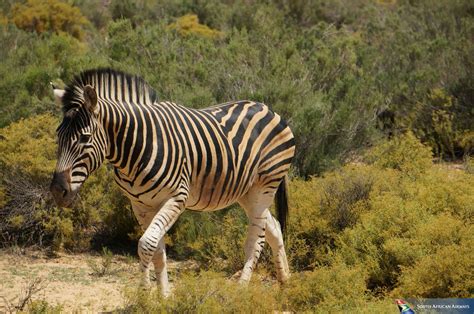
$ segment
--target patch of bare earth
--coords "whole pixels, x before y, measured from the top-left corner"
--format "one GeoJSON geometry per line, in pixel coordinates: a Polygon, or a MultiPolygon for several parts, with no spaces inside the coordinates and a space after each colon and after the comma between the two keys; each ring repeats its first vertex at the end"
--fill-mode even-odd
{"type": "Polygon", "coordinates": [[[5,312],[9,309],[7,303],[16,305],[28,286],[34,281],[40,281],[40,289],[32,295],[31,300],[43,300],[52,305],[61,305],[64,312],[100,312],[123,308],[124,304],[122,293],[124,287],[128,285],[137,285],[140,277],[136,260],[130,257],[114,256],[106,274],[100,277],[94,271],[90,264],[101,265],[103,257],[99,255],[81,254],[60,254],[54,258],[48,257],[42,252],[37,251],[19,254],[6,251],[0,251],[0,312],[5,312]]]}

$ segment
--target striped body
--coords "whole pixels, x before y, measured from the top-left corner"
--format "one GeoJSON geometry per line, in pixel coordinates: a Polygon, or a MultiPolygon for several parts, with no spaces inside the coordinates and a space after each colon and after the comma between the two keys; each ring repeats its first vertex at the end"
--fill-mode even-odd
{"type": "Polygon", "coordinates": [[[200,110],[191,109],[168,102],[163,102],[145,106],[130,104],[136,114],[146,118],[140,120],[130,119],[117,130],[116,145],[108,145],[116,149],[109,149],[107,157],[116,167],[116,181],[132,201],[155,208],[168,199],[170,194],[177,193],[185,186],[190,190],[186,203],[188,209],[203,211],[220,209],[234,203],[253,186],[260,186],[264,192],[273,193],[287,172],[294,153],[293,135],[284,122],[265,105],[247,101],[242,101],[200,110]],[[117,149],[119,145],[131,145],[132,149],[117,149]]]}
{"type": "Polygon", "coordinates": [[[164,240],[164,235],[186,208],[198,211],[210,211],[220,209],[237,202],[243,207],[249,219],[249,223],[245,245],[246,261],[240,278],[240,282],[248,282],[265,242],[269,243],[274,254],[278,279],[283,282],[289,277],[289,271],[281,229],[285,226],[287,207],[285,178],[289,169],[295,150],[292,132],[280,116],[261,103],[249,101],[232,102],[203,109],[192,109],[169,102],[158,102],[155,92],[140,78],[107,69],[86,71],[80,74],[66,90],[53,90],[57,99],[63,106],[64,118],[58,129],[58,161],[51,185],[51,192],[59,206],[67,206],[73,199],[83,182],[106,158],[114,167],[116,182],[131,201],[135,215],[144,232],[138,243],[138,252],[147,282],[149,266],[152,261],[164,294],[169,293],[164,240]],[[277,210],[280,224],[272,215],[268,209],[277,194],[277,210]]]}

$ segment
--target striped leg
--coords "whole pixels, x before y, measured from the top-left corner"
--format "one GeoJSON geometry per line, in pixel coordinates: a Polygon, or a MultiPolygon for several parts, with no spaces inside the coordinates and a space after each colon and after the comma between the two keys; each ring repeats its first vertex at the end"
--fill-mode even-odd
{"type": "Polygon", "coordinates": [[[247,236],[244,247],[245,251],[245,263],[239,282],[244,283],[248,282],[257,263],[265,243],[266,227],[269,214],[268,209],[273,200],[273,194],[263,194],[258,190],[250,190],[246,195],[239,200],[239,204],[244,208],[249,220],[249,224],[247,232],[247,236]]]}
{"type": "Polygon", "coordinates": [[[157,280],[161,288],[162,294],[166,297],[170,295],[170,290],[168,278],[166,259],[166,255],[164,237],[162,237],[158,244],[158,248],[152,258],[152,261],[154,265],[157,280]]]}
{"type": "Polygon", "coordinates": [[[265,233],[267,241],[271,247],[274,259],[277,275],[277,279],[282,283],[286,282],[290,276],[289,268],[284,245],[283,240],[280,224],[273,216],[270,211],[267,211],[267,220],[266,229],[265,233]]]}
{"type": "Polygon", "coordinates": [[[269,208],[273,201],[274,193],[270,192],[262,193],[258,190],[252,190],[239,201],[240,205],[244,208],[249,219],[249,224],[246,242],[245,243],[245,251],[246,259],[244,268],[241,275],[240,282],[248,282],[254,269],[263,248],[265,241],[268,242],[272,250],[277,273],[277,279],[282,283],[288,280],[290,274],[281,231],[280,224],[272,215],[269,208]]]}
{"type": "Polygon", "coordinates": [[[140,265],[144,275],[144,283],[149,285],[149,266],[151,261],[153,261],[157,275],[157,279],[161,285],[162,293],[166,296],[169,292],[169,286],[167,277],[166,256],[163,236],[171,227],[178,218],[180,214],[184,211],[184,200],[172,198],[165,203],[159,211],[153,218],[140,239],[138,245],[138,254],[140,258],[140,265]]]}
{"type": "Polygon", "coordinates": [[[265,231],[266,219],[265,215],[251,216],[249,214],[249,224],[247,232],[247,236],[244,247],[245,253],[245,264],[241,276],[239,280],[240,283],[245,283],[249,282],[253,271],[257,263],[264,245],[265,245],[265,231]]]}
{"type": "MultiPolygon", "coordinates": [[[[149,208],[144,207],[140,204],[133,204],[132,202],[132,208],[135,216],[143,232],[147,229],[153,218],[156,214],[156,212],[149,208]]],[[[144,270],[146,273],[143,279],[143,283],[146,287],[150,286],[149,272],[149,267],[148,267],[144,270]]]]}

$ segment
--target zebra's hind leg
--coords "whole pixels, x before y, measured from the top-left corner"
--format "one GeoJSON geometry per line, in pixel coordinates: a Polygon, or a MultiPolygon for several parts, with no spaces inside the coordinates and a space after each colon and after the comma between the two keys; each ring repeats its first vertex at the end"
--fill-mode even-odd
{"type": "Polygon", "coordinates": [[[245,283],[249,282],[253,271],[257,263],[265,243],[266,228],[268,215],[268,209],[272,201],[272,197],[269,197],[267,194],[263,195],[259,193],[255,193],[249,192],[238,201],[245,211],[249,220],[249,223],[247,231],[247,236],[244,247],[245,253],[245,264],[239,280],[240,283],[245,283]]]}
{"type": "Polygon", "coordinates": [[[265,243],[265,231],[266,217],[249,217],[249,225],[247,231],[247,236],[244,247],[245,253],[245,264],[240,277],[239,282],[241,283],[245,283],[249,282],[253,271],[254,270],[260,256],[262,250],[265,243]]]}
{"type": "Polygon", "coordinates": [[[272,250],[275,265],[277,274],[277,278],[279,282],[283,283],[287,281],[290,277],[290,273],[281,230],[280,224],[273,216],[270,211],[267,211],[267,221],[265,235],[266,233],[266,239],[270,246],[272,250]]]}
{"type": "Polygon", "coordinates": [[[249,224],[245,248],[246,261],[239,282],[248,282],[262,250],[265,242],[268,242],[272,250],[277,273],[277,279],[282,283],[288,280],[290,273],[281,230],[279,222],[274,218],[269,209],[273,201],[274,193],[273,189],[263,193],[259,190],[255,189],[248,192],[243,198],[239,200],[240,205],[244,208],[249,219],[249,224]]]}

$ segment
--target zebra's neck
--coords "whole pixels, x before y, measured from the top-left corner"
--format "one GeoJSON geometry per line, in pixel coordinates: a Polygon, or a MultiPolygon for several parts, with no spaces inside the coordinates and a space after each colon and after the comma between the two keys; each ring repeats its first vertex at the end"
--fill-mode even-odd
{"type": "Polygon", "coordinates": [[[141,170],[139,162],[142,156],[150,153],[150,146],[145,141],[156,140],[160,131],[157,129],[151,130],[149,121],[153,115],[149,114],[153,108],[146,104],[138,104],[122,101],[99,100],[100,106],[101,123],[106,139],[107,144],[106,153],[106,158],[114,167],[118,176],[124,181],[133,181],[138,171],[141,170]],[[153,138],[149,135],[153,133],[153,138]]]}

